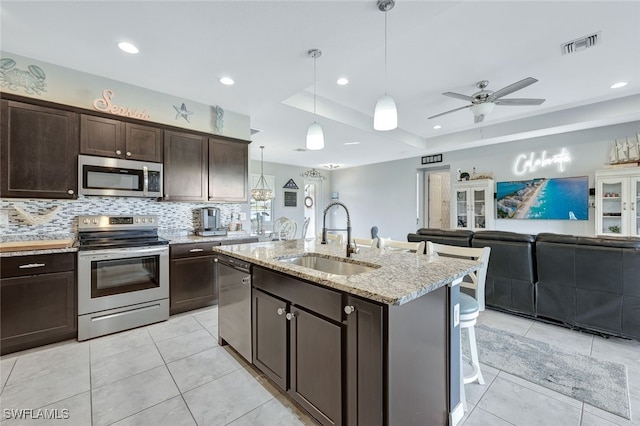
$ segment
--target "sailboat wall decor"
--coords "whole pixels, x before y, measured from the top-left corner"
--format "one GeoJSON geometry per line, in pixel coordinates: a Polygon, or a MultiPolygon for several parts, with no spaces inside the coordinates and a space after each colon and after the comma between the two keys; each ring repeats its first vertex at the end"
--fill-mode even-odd
{"type": "Polygon", "coordinates": [[[622,139],[616,139],[609,154],[609,165],[640,165],[640,133],[637,133],[635,138],[633,137],[629,137],[622,139]]]}

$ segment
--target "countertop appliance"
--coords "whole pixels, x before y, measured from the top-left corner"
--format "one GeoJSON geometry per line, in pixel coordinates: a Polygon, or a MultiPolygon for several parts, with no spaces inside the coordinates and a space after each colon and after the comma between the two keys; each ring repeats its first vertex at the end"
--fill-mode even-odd
{"type": "Polygon", "coordinates": [[[129,216],[78,216],[78,340],[80,341],[169,319],[169,241],[157,236],[157,216],[145,215],[133,215],[129,216]]]}
{"type": "Polygon", "coordinates": [[[251,309],[251,282],[250,263],[223,255],[218,255],[214,261],[215,267],[215,278],[219,283],[218,328],[219,342],[222,346],[225,342],[230,345],[243,357],[250,363],[252,359],[251,309]]]}
{"type": "Polygon", "coordinates": [[[225,228],[221,228],[220,222],[221,214],[220,209],[215,207],[199,208],[199,218],[200,224],[199,228],[196,232],[197,235],[206,236],[222,236],[227,235],[227,231],[225,228]]]}
{"type": "Polygon", "coordinates": [[[78,183],[79,193],[85,195],[118,196],[153,197],[153,198],[162,197],[163,167],[162,163],[154,163],[114,158],[78,155],[78,183]]]}

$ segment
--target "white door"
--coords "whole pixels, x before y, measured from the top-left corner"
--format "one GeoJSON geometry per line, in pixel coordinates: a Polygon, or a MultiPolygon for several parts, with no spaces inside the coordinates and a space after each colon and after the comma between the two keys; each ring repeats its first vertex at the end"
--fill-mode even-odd
{"type": "Polygon", "coordinates": [[[430,173],[428,177],[429,192],[428,217],[428,228],[441,228],[442,210],[442,176],[438,173],[430,173]]]}

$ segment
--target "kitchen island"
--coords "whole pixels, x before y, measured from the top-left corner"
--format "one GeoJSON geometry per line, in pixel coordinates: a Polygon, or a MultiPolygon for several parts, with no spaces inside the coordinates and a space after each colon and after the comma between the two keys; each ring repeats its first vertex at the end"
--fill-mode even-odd
{"type": "MultiPolygon", "coordinates": [[[[251,263],[252,363],[323,425],[456,425],[464,415],[460,398],[460,333],[458,314],[459,282],[469,272],[480,266],[474,261],[364,248],[351,259],[345,259],[345,247],[320,244],[313,240],[294,240],[215,247],[215,252],[251,263]],[[325,272],[292,263],[305,257],[327,259],[363,267],[366,271],[347,275],[325,272]]],[[[220,335],[221,344],[226,338],[220,335]]]]}

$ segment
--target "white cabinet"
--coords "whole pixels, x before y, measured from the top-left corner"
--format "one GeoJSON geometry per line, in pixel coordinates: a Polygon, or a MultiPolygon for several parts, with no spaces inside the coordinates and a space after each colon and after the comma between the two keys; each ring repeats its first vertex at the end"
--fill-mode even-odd
{"type": "Polygon", "coordinates": [[[451,210],[451,224],[453,228],[458,229],[478,230],[479,229],[495,229],[494,192],[494,181],[491,179],[483,179],[458,182],[453,185],[453,194],[451,210]]]}
{"type": "Polygon", "coordinates": [[[595,229],[596,235],[623,236],[640,236],[640,167],[630,169],[618,169],[598,170],[595,174],[596,189],[595,200],[596,210],[595,229]]]}

